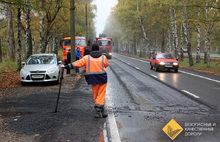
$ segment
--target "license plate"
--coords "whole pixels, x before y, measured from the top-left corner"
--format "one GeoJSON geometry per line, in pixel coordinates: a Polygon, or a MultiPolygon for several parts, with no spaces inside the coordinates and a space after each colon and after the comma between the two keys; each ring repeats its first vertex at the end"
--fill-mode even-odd
{"type": "Polygon", "coordinates": [[[165,67],[172,67],[174,66],[169,65],[165,65],[165,67]]]}
{"type": "Polygon", "coordinates": [[[35,79],[43,78],[45,76],[43,75],[32,75],[32,78],[35,79]]]}

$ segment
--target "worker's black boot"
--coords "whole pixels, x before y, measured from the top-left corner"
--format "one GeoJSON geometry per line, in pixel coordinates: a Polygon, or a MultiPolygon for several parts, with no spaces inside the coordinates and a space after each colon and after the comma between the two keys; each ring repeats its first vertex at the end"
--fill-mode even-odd
{"type": "Polygon", "coordinates": [[[96,111],[95,114],[95,118],[100,118],[100,111],[96,111]]]}
{"type": "Polygon", "coordinates": [[[103,117],[104,118],[108,116],[108,114],[106,110],[104,108],[101,112],[103,117]]]}
{"type": "Polygon", "coordinates": [[[95,106],[94,106],[96,111],[95,114],[95,118],[99,118],[102,117],[103,113],[102,115],[103,105],[99,105],[95,104],[95,106]]]}

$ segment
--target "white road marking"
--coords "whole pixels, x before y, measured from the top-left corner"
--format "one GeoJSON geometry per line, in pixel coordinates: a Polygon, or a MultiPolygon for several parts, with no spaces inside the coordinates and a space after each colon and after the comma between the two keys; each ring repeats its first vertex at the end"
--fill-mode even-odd
{"type": "Polygon", "coordinates": [[[182,71],[178,71],[180,72],[194,76],[202,78],[208,80],[213,81],[219,83],[220,83],[220,81],[206,77],[194,74],[182,71]]]}
{"type": "Polygon", "coordinates": [[[158,78],[158,77],[152,74],[150,75],[154,77],[154,78],[158,78]]]}
{"type": "Polygon", "coordinates": [[[137,67],[136,67],[135,68],[139,70],[141,69],[137,67]]]}
{"type": "Polygon", "coordinates": [[[130,63],[126,63],[129,65],[130,65],[130,63]]]}
{"type": "Polygon", "coordinates": [[[106,101],[105,106],[108,110],[108,116],[106,120],[106,124],[110,127],[108,127],[110,132],[110,136],[111,142],[121,142],[121,141],[117,125],[113,109],[112,109],[113,107],[111,99],[111,94],[109,89],[107,88],[106,92],[105,103],[106,101]]]}
{"type": "Polygon", "coordinates": [[[196,95],[185,90],[181,90],[184,92],[196,98],[200,98],[200,97],[196,95]]]}
{"type": "Polygon", "coordinates": [[[109,122],[111,137],[112,142],[121,142],[117,126],[114,113],[109,113],[111,114],[108,114],[107,122],[109,122]]]}
{"type": "Polygon", "coordinates": [[[103,132],[104,142],[108,142],[107,129],[106,123],[104,123],[104,128],[103,132]]]}

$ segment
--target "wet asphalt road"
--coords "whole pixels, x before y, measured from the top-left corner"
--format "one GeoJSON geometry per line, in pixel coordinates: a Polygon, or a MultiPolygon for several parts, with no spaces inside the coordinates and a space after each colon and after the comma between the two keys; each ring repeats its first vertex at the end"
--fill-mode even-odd
{"type": "MultiPolygon", "coordinates": [[[[110,62],[110,69],[108,69],[109,80],[106,99],[107,105],[109,110],[113,110],[119,135],[121,141],[132,142],[136,141],[139,142],[167,142],[172,141],[162,130],[165,125],[173,118],[184,130],[175,139],[175,141],[184,142],[182,141],[191,142],[218,142],[220,138],[220,115],[219,111],[213,109],[213,108],[203,104],[184,93],[166,85],[144,73],[137,70],[137,68],[131,67],[132,62],[131,59],[129,65],[125,63],[125,56],[122,60],[118,55],[114,55],[117,59],[113,58],[110,62]],[[207,127],[200,131],[193,129],[195,126],[188,127],[189,123],[193,125],[196,123],[202,124],[206,123],[213,124],[213,128],[210,125],[210,129],[207,127]]],[[[143,65],[138,67],[140,68],[144,66],[143,65]]],[[[139,63],[134,65],[140,65],[139,63]]]]}
{"type": "Polygon", "coordinates": [[[149,75],[159,80],[180,91],[185,93],[191,97],[192,97],[198,101],[210,106],[216,109],[220,110],[220,94],[219,96],[220,88],[220,76],[215,76],[210,74],[206,74],[197,72],[187,71],[189,70],[180,69],[179,73],[174,73],[172,70],[171,72],[165,71],[161,71],[157,72],[154,70],[150,70],[150,67],[149,62],[129,57],[117,54],[114,54],[114,57],[118,60],[130,65],[131,66],[135,68],[144,72],[144,73],[149,75]]]}
{"type": "MultiPolygon", "coordinates": [[[[7,91],[5,99],[0,100],[0,121],[2,125],[0,125],[0,142],[4,141],[45,142],[95,142],[103,140],[115,142],[168,142],[172,141],[162,130],[165,125],[173,118],[184,130],[175,138],[174,142],[218,142],[220,138],[220,115],[219,111],[203,102],[198,101],[192,97],[173,87],[161,82],[156,78],[143,72],[139,71],[142,67],[153,73],[144,62],[138,63],[135,60],[118,55],[114,55],[113,59],[109,61],[110,65],[107,69],[108,77],[108,83],[106,95],[106,107],[110,116],[106,119],[94,119],[93,102],[91,87],[86,84],[84,77],[78,82],[76,88],[71,85],[73,81],[73,77],[67,75],[64,80],[64,84],[62,88],[60,101],[58,109],[59,113],[54,113],[55,106],[58,88],[58,85],[45,85],[41,84],[18,87],[7,91]],[[186,126],[190,123],[195,124],[212,124],[212,126],[200,126],[199,128],[204,127],[203,131],[190,131],[189,128],[196,128],[192,126],[186,126]],[[105,132],[104,124],[107,125],[107,137],[102,138],[103,132],[105,132]],[[137,68],[131,66],[133,63],[140,66],[137,68]],[[124,61],[130,61],[129,65],[124,61]]],[[[159,72],[165,76],[173,75],[176,73],[159,72]]],[[[175,81],[171,79],[170,82],[175,81]]]]}

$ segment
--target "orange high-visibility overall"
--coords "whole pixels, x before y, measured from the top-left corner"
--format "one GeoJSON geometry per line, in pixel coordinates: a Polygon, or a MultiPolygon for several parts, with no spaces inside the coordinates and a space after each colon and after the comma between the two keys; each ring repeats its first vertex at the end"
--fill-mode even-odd
{"type": "Polygon", "coordinates": [[[88,55],[87,55],[82,58],[83,59],[78,60],[73,63],[70,64],[69,63],[67,68],[79,68],[84,66],[86,67],[86,71],[85,76],[86,80],[89,85],[92,85],[92,88],[94,100],[96,105],[104,105],[105,96],[107,84],[107,76],[106,69],[104,68],[108,67],[109,64],[107,58],[103,55],[97,58],[93,58],[92,56],[88,55]]]}

